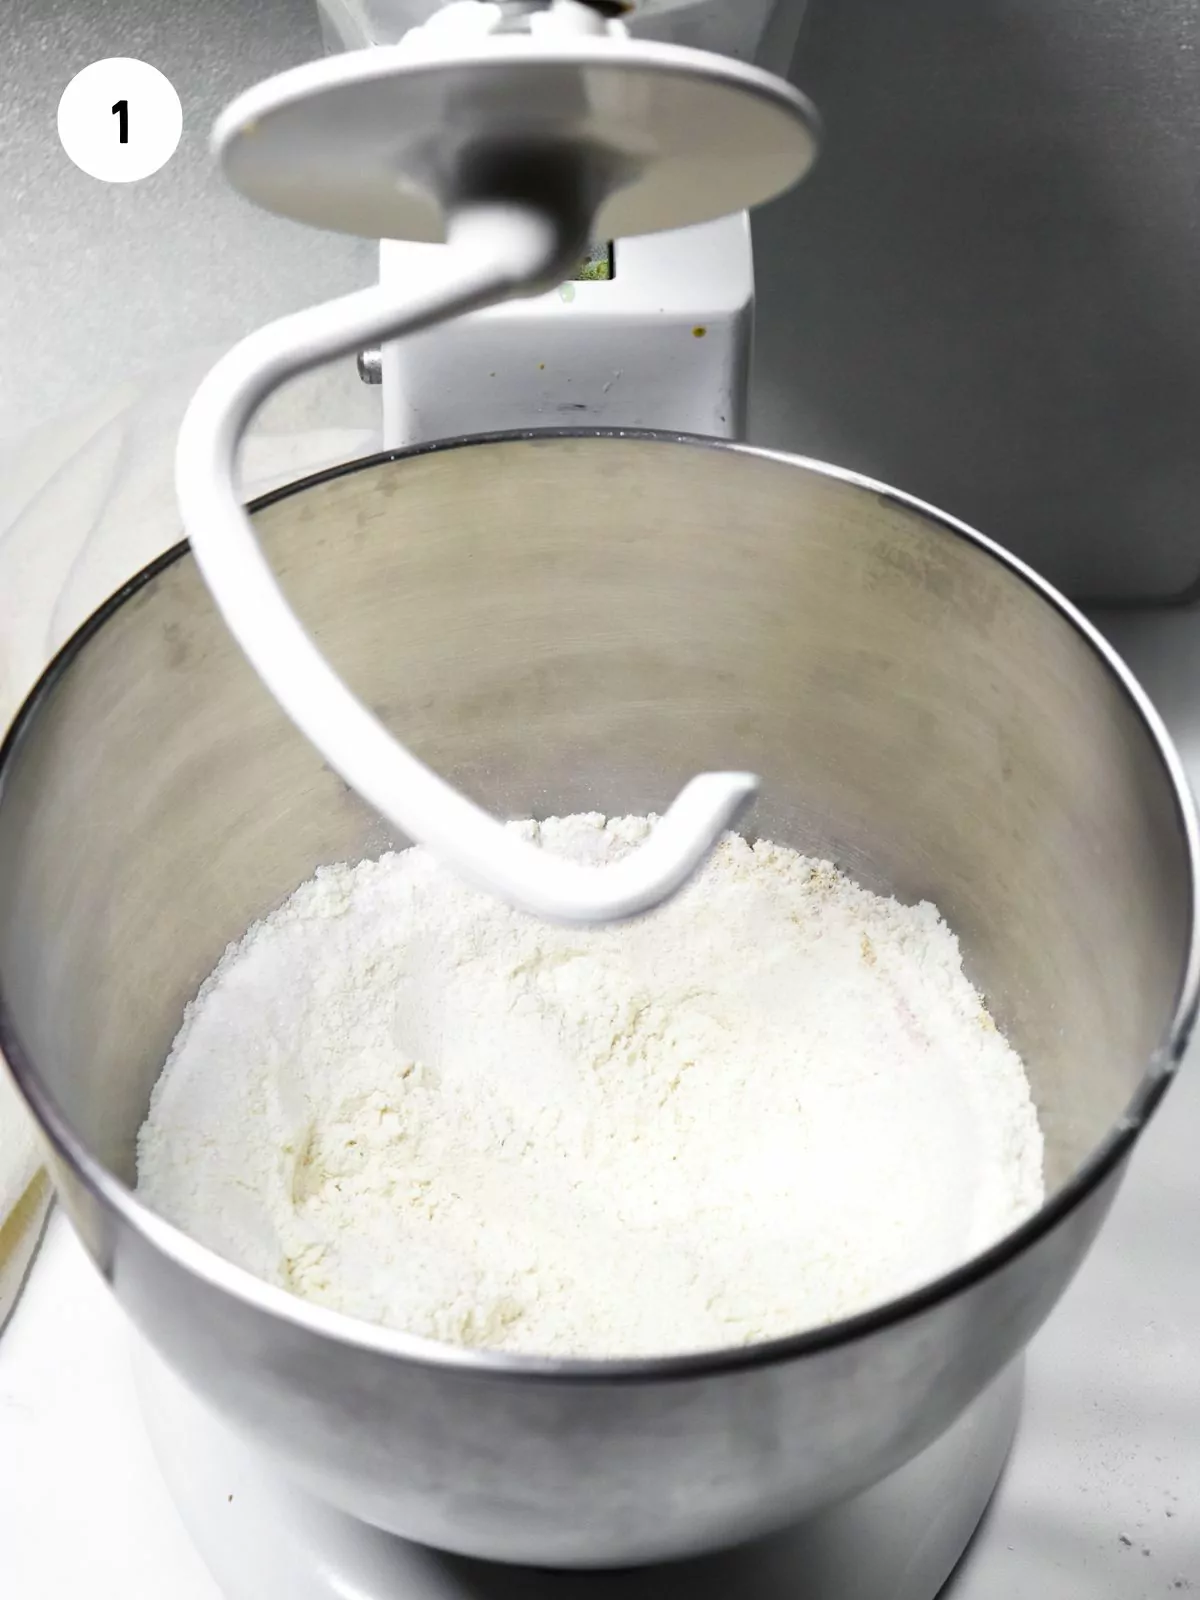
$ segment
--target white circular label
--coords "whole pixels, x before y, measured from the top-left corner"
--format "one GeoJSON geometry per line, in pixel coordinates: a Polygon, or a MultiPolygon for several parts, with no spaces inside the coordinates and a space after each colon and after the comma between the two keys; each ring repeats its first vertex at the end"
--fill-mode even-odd
{"type": "Polygon", "coordinates": [[[57,113],[58,133],[64,150],[75,165],[94,178],[111,183],[137,182],[160,169],[173,155],[182,133],[182,108],[178,94],[168,78],[156,68],[138,59],[116,57],[94,62],[75,75],[62,94],[57,113]]]}

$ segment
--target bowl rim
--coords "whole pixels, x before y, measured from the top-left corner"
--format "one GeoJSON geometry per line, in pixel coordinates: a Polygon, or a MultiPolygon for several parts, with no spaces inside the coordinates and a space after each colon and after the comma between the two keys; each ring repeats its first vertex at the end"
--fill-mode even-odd
{"type": "MultiPolygon", "coordinates": [[[[1116,1172],[1165,1094],[1187,1047],[1200,1003],[1200,827],[1183,763],[1158,712],[1118,653],[1074,605],[1024,562],[959,519],[881,481],[807,457],[704,436],[649,429],[555,428],[487,432],[378,452],[303,476],[254,499],[251,514],[340,478],[404,461],[467,448],[549,441],[632,440],[662,446],[714,450],[802,470],[886,500],[988,554],[1054,609],[1087,645],[1139,715],[1171,786],[1177,824],[1182,832],[1190,887],[1186,953],[1169,1022],[1121,1118],[1059,1189],[1026,1220],[984,1251],[911,1292],[832,1323],[763,1342],[654,1357],[550,1357],[456,1346],[375,1324],[306,1301],[226,1260],[150,1210],[131,1188],[94,1157],[50,1093],[19,1036],[0,969],[0,1056],[50,1146],[99,1204],[184,1271],[260,1313],[283,1318],[299,1332],[332,1340],[361,1352],[489,1378],[525,1377],[562,1384],[667,1382],[762,1368],[845,1347],[930,1311],[1007,1266],[1049,1234],[1116,1172]]],[[[183,539],[134,574],[88,617],[54,655],[18,709],[0,745],[0,810],[7,772],[47,699],[93,638],[134,596],[191,552],[183,539]]]]}

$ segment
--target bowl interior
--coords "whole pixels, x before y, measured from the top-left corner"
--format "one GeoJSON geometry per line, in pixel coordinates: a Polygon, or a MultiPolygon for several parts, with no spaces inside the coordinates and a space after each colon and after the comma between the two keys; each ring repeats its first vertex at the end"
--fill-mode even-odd
{"type": "MultiPolygon", "coordinates": [[[[294,603],[353,687],[417,753],[493,810],[512,816],[660,810],[693,772],[747,766],[765,779],[749,830],[835,861],[872,888],[936,902],[962,940],[969,972],[1027,1064],[1046,1137],[1048,1187],[1060,1186],[1123,1116],[1175,1017],[1192,937],[1192,866],[1179,792],[1154,733],[1108,659],[1043,593],[988,549],[900,498],[797,462],[706,444],[618,436],[487,441],[367,464],[279,496],[256,512],[261,538],[294,603]]],[[[78,1139],[119,1177],[132,1180],[135,1136],[183,1009],[225,946],[323,863],[361,858],[397,843],[283,718],[224,631],[189,555],[181,554],[104,612],[50,673],[9,748],[0,781],[0,987],[9,1025],[78,1139]]]]}

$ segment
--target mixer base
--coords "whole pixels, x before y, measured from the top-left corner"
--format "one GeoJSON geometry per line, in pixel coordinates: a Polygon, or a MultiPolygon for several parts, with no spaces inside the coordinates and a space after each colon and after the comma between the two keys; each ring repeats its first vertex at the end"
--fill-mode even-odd
{"type": "MultiPolygon", "coordinates": [[[[228,1600],[457,1600],[660,1600],[663,1571],[579,1574],[536,1572],[447,1556],[393,1538],[332,1509],[277,1477],[147,1350],[140,1350],[137,1376],[143,1414],[161,1469],[186,1527],[228,1600]]],[[[871,1491],[784,1532],[742,1549],[673,1566],[672,1586],[692,1600],[872,1600],[933,1600],[949,1578],[986,1508],[1010,1448],[1020,1406],[1023,1364],[1018,1360],[933,1447],[871,1491]]]]}

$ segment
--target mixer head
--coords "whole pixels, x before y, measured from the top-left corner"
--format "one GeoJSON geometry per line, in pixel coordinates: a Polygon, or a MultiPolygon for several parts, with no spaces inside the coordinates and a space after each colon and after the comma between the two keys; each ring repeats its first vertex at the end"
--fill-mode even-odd
{"type": "MultiPolygon", "coordinates": [[[[241,96],[218,121],[213,143],[228,179],[243,195],[271,211],[317,227],[369,237],[432,242],[444,240],[447,215],[466,200],[499,193],[533,165],[547,190],[559,186],[586,204],[594,238],[619,238],[683,227],[756,206],[782,193],[803,177],[817,156],[817,113],[802,95],[783,80],[725,57],[630,39],[622,31],[597,33],[566,28],[530,33],[430,25],[394,45],[334,57],[283,74],[241,96]]],[[[500,6],[450,7],[452,13],[482,13],[502,21],[500,6]]],[[[589,9],[569,0],[569,17],[589,9]]]]}

